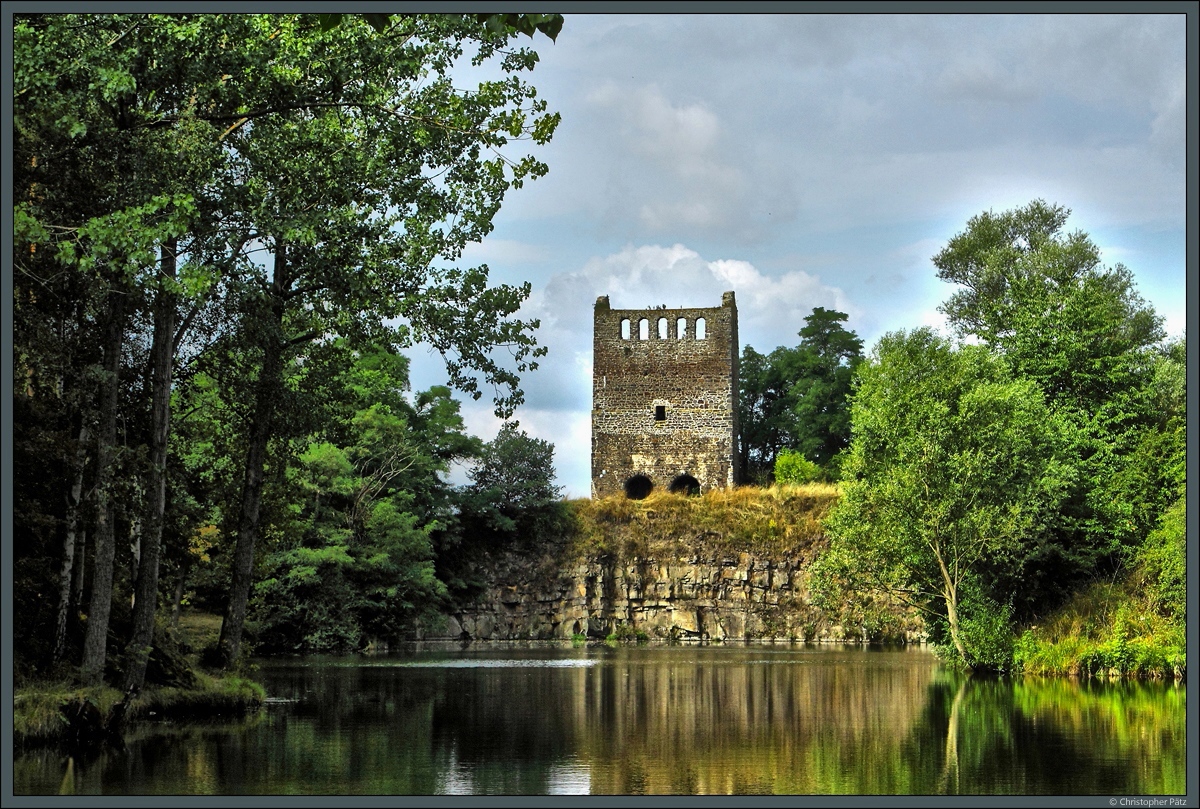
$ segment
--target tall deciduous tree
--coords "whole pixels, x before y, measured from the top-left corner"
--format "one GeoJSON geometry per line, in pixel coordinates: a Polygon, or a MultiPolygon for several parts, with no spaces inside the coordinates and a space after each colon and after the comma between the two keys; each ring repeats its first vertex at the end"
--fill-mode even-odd
{"type": "Polygon", "coordinates": [[[479,398],[478,372],[497,389],[497,411],[507,415],[521,400],[518,374],[534,368],[541,353],[530,332],[538,325],[509,319],[530,291],[529,287],[487,286],[487,266],[464,269],[455,266],[466,244],[484,238],[508,188],[544,174],[547,166],[530,156],[515,161],[499,151],[514,138],[548,142],[559,119],[518,75],[536,64],[536,53],[524,49],[504,50],[512,31],[490,32],[472,18],[456,15],[394,17],[381,32],[356,19],[325,29],[315,17],[264,17],[242,48],[267,79],[250,102],[228,112],[230,148],[237,154],[227,187],[253,236],[271,256],[270,276],[249,267],[246,280],[247,340],[260,357],[249,437],[230,598],[219,643],[227,666],[236,662],[251,583],[268,442],[277,429],[276,412],[285,395],[284,366],[298,360],[310,343],[340,336],[404,345],[415,339],[427,341],[444,355],[453,384],[479,398]],[[468,47],[475,65],[495,56],[508,78],[459,91],[450,76],[468,47]],[[492,357],[496,348],[508,349],[507,364],[492,357]]]}
{"type": "Polygon", "coordinates": [[[1049,528],[1074,472],[1065,459],[1066,444],[1060,422],[1051,415],[1036,384],[1013,378],[1004,360],[979,345],[956,348],[927,329],[886,335],[876,346],[871,361],[860,368],[860,381],[852,407],[854,435],[844,469],[843,497],[830,516],[832,547],[823,565],[826,576],[855,586],[889,592],[928,612],[934,632],[968,665],[1003,665],[1007,658],[995,645],[1008,633],[1006,609],[1020,597],[1019,588],[1033,585],[1044,558],[1055,553],[1049,528]]]}
{"type": "Polygon", "coordinates": [[[1118,403],[1129,393],[1143,388],[1150,369],[1142,352],[1163,339],[1162,320],[1136,291],[1130,271],[1122,265],[1103,266],[1097,245],[1083,231],[1063,232],[1070,210],[1037,200],[1024,207],[998,214],[986,212],[975,217],[933,259],[940,279],[960,286],[940,308],[959,334],[974,336],[1003,353],[1016,374],[1035,380],[1052,402],[1092,412],[1107,422],[1119,422],[1130,415],[1118,403]]]}
{"type": "MultiPolygon", "coordinates": [[[[1064,505],[1058,528],[1063,546],[1069,549],[1077,573],[1117,567],[1150,528],[1158,514],[1139,520],[1132,514],[1140,508],[1123,497],[1114,497],[1112,482],[1128,477],[1128,468],[1144,441],[1147,427],[1160,420],[1154,382],[1159,352],[1154,348],[1163,339],[1162,320],[1137,292],[1130,271],[1122,265],[1104,266],[1097,245],[1084,232],[1064,232],[1070,210],[1037,199],[1026,206],[1001,213],[986,212],[975,217],[933,259],[941,279],[959,286],[941,308],[959,334],[976,338],[1002,354],[1016,375],[1034,381],[1044,392],[1052,411],[1072,424],[1073,453],[1082,461],[1080,477],[1064,505]]],[[[1145,492],[1157,501],[1157,491],[1145,492]]]]}

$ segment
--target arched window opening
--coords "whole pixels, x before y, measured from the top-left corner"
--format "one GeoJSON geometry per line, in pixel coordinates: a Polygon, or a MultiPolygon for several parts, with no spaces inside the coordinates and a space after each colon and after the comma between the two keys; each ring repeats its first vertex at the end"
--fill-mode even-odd
{"type": "Polygon", "coordinates": [[[687,319],[682,317],[677,319],[676,328],[676,339],[680,340],[685,339],[687,331],[687,319]]]}
{"type": "Polygon", "coordinates": [[[669,338],[668,330],[668,322],[666,318],[659,318],[657,326],[658,338],[664,340],[669,338]]]}
{"type": "Polygon", "coordinates": [[[630,499],[638,500],[643,499],[649,495],[653,488],[653,484],[647,476],[639,474],[631,477],[624,483],[624,489],[626,496],[630,499]]]}
{"type": "Polygon", "coordinates": [[[620,323],[621,338],[628,340],[631,336],[631,328],[629,319],[622,319],[620,323]]]}
{"type": "Polygon", "coordinates": [[[706,327],[706,322],[705,318],[698,318],[696,321],[696,340],[703,340],[707,338],[706,327]]]}
{"type": "Polygon", "coordinates": [[[649,319],[644,318],[639,321],[639,340],[649,340],[649,319]]]}
{"type": "Polygon", "coordinates": [[[685,473],[676,477],[671,483],[668,490],[673,493],[679,493],[691,496],[699,495],[701,490],[699,481],[689,474],[685,473]]]}

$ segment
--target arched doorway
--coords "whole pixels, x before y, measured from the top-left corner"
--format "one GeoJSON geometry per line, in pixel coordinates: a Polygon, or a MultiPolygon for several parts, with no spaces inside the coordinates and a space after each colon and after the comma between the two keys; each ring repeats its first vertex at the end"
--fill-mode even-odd
{"type": "Polygon", "coordinates": [[[673,493],[680,493],[692,496],[700,494],[701,490],[699,481],[689,474],[683,473],[675,478],[671,483],[668,490],[673,493]]]}
{"type": "Polygon", "coordinates": [[[625,494],[628,498],[638,500],[643,499],[649,495],[653,488],[653,483],[647,476],[639,474],[631,477],[625,482],[624,487],[625,494]]]}

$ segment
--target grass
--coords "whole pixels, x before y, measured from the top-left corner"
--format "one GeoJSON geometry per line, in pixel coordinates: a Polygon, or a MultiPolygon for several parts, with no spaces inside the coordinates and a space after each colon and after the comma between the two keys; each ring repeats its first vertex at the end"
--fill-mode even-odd
{"type": "MultiPolygon", "coordinates": [[[[200,671],[194,651],[183,665],[190,664],[194,678],[193,687],[148,686],[129,704],[126,721],[153,720],[181,720],[244,716],[262,706],[266,693],[260,684],[241,676],[217,676],[200,671]]],[[[123,691],[107,686],[85,688],[66,681],[43,681],[25,684],[14,692],[14,747],[18,749],[64,742],[70,737],[70,726],[63,711],[90,703],[102,717],[107,717],[112,709],[123,697],[123,691]]],[[[222,617],[205,613],[186,611],[179,617],[178,635],[186,647],[197,651],[216,645],[222,617]]]]}
{"type": "Polygon", "coordinates": [[[15,749],[40,745],[50,745],[66,739],[68,730],[68,722],[62,710],[72,703],[91,702],[104,716],[124,697],[121,691],[110,687],[80,688],[64,682],[46,682],[16,690],[13,697],[14,716],[13,739],[15,749]]]}
{"type": "MultiPolygon", "coordinates": [[[[199,686],[195,688],[148,687],[130,703],[127,715],[128,721],[149,720],[175,720],[237,716],[243,716],[261,707],[266,693],[260,684],[241,677],[215,677],[198,673],[199,686]]],[[[83,688],[62,682],[33,684],[14,693],[14,748],[22,749],[34,746],[59,744],[68,738],[70,729],[64,710],[73,705],[90,702],[104,718],[123,697],[122,691],[106,686],[83,688]]]]}
{"type": "Polygon", "coordinates": [[[188,646],[194,650],[202,650],[208,648],[216,648],[218,643],[222,621],[222,617],[218,614],[206,613],[190,609],[184,609],[180,614],[177,627],[180,637],[185,640],[188,646]]]}
{"type": "Polygon", "coordinates": [[[742,551],[773,559],[802,552],[823,538],[822,522],[840,494],[836,485],[815,483],[799,485],[777,485],[769,488],[747,487],[709,491],[697,497],[656,491],[643,500],[631,500],[621,495],[571,502],[577,523],[575,553],[581,557],[608,553],[627,558],[676,556],[690,556],[698,552],[735,558],[742,551]]]}
{"type": "Polygon", "coordinates": [[[200,683],[198,688],[191,689],[167,687],[149,689],[132,702],[130,709],[130,719],[165,719],[170,720],[214,717],[219,716],[243,716],[261,706],[267,695],[262,685],[252,680],[239,676],[216,677],[200,673],[196,676],[200,683]]]}
{"type": "Polygon", "coordinates": [[[1096,582],[1075,594],[1066,605],[1047,620],[1027,630],[1018,638],[1014,656],[1015,667],[1027,674],[1050,675],[1167,678],[1183,678],[1186,673],[1185,627],[1182,621],[1170,619],[1156,609],[1133,579],[1122,584],[1096,582]]]}

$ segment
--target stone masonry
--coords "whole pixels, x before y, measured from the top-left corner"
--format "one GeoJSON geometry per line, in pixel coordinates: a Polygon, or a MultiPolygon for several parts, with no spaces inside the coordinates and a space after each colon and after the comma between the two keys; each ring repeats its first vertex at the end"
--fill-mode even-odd
{"type": "Polygon", "coordinates": [[[594,343],[592,431],[592,496],[597,497],[621,493],[634,498],[645,497],[652,489],[693,492],[732,486],[736,481],[738,362],[737,312],[733,291],[723,293],[721,307],[623,310],[611,309],[608,296],[599,297],[594,308],[594,343]]]}

